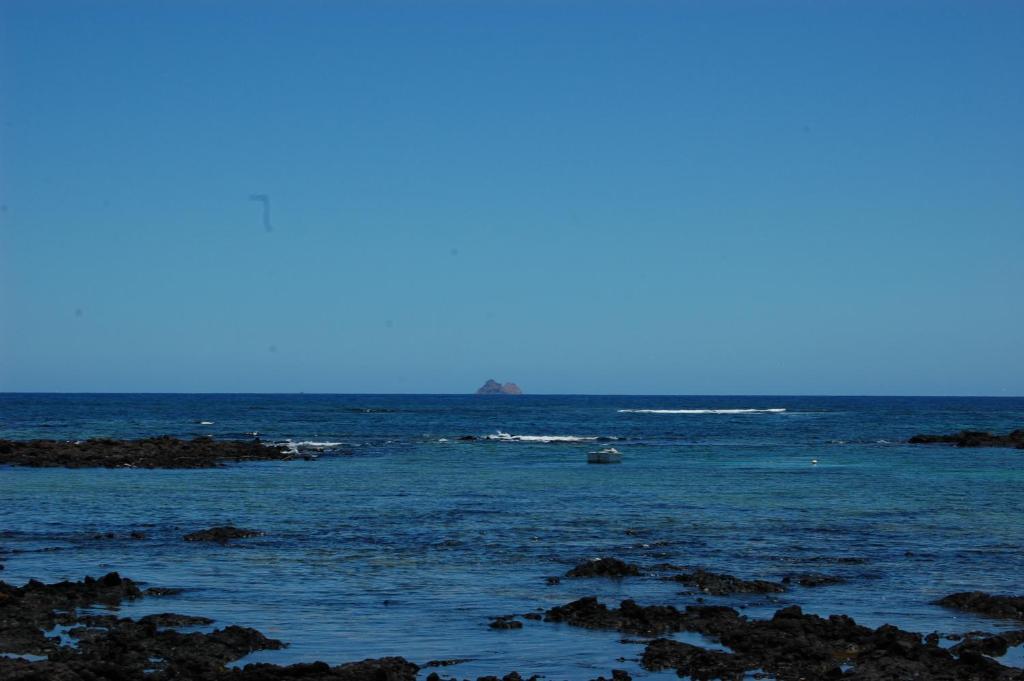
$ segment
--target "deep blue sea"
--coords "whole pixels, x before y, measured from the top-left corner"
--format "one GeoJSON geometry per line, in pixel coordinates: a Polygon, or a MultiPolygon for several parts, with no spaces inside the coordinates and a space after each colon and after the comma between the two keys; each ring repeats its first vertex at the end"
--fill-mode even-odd
{"type": "MultiPolygon", "coordinates": [[[[180,597],[144,599],[121,608],[125,616],[170,611],[215,617],[218,625],[242,624],[289,642],[288,649],[254,654],[241,662],[346,661],[397,654],[419,663],[444,657],[472,660],[440,671],[464,678],[512,671],[558,679],[589,679],[618,667],[642,678],[675,678],[675,673],[647,674],[636,664],[643,645],[620,642],[622,635],[530,621],[521,630],[491,631],[489,617],[543,609],[587,595],[684,606],[695,601],[676,584],[652,577],[544,582],[588,558],[611,555],[646,567],[668,562],[766,580],[809,571],[845,577],[844,585],[793,589],[783,594],[705,598],[761,617],[793,602],[818,614],[846,613],[868,627],[889,623],[922,633],[1019,628],[1020,624],[973,617],[930,604],[956,590],[1024,593],[1024,451],[902,445],[914,433],[977,429],[1004,432],[1024,426],[1023,398],[947,398],[648,396],[114,395],[0,394],[0,438],[176,437],[261,438],[320,455],[317,460],[233,465],[213,470],[43,469],[0,467],[0,577],[7,581],[76,579],[113,570],[151,585],[185,587],[180,597]],[[222,546],[182,542],[185,532],[226,523],[263,530],[267,535],[222,546]],[[624,454],[621,465],[587,465],[586,452],[612,444],[624,454]],[[127,538],[132,530],[146,533],[144,541],[127,538]],[[457,441],[466,434],[493,439],[457,441]]],[[[1022,666],[1019,648],[1003,661],[1022,666]]]]}

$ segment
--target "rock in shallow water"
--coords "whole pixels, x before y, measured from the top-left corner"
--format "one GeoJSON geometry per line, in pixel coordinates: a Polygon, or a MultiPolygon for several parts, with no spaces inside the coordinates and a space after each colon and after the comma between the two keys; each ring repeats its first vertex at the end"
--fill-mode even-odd
{"type": "Polygon", "coordinates": [[[19,466],[83,468],[90,467],[123,468],[207,468],[220,466],[223,462],[289,460],[294,456],[282,447],[266,445],[257,440],[249,441],[214,440],[208,437],[200,437],[190,440],[162,436],[137,440],[119,440],[103,438],[72,442],[45,440],[22,441],[0,440],[0,463],[19,466]]]}
{"type": "Polygon", "coordinates": [[[981,431],[971,431],[965,430],[958,433],[942,435],[930,434],[919,434],[912,437],[908,440],[908,444],[952,444],[958,447],[966,448],[989,447],[1006,447],[1024,449],[1024,429],[1017,429],[1006,435],[999,435],[981,431]]]}
{"type": "Polygon", "coordinates": [[[101,603],[111,605],[143,596],[135,583],[112,572],[99,580],[87,577],[80,582],[43,584],[34,580],[19,588],[0,582],[0,653],[48,655],[49,659],[36,661],[0,656],[0,678],[9,681],[167,681],[173,680],[214,681],[268,681],[282,679],[304,679],[308,681],[415,681],[419,667],[401,657],[370,659],[333,667],[321,662],[283,666],[253,663],[241,669],[228,669],[225,665],[254,651],[283,648],[284,644],[248,627],[230,626],[207,633],[181,633],[169,627],[205,625],[213,622],[207,618],[169,613],[154,614],[135,620],[110,614],[79,614],[77,609],[101,603]],[[58,625],[68,626],[68,635],[75,639],[76,645],[64,645],[59,637],[47,638],[41,633],[58,625]]]}
{"type": "Polygon", "coordinates": [[[81,581],[46,584],[33,580],[21,587],[14,587],[0,580],[0,652],[39,654],[44,655],[56,651],[60,638],[47,638],[42,632],[53,628],[59,624],[68,625],[75,623],[74,613],[77,608],[99,603],[112,606],[141,597],[142,593],[135,582],[121,578],[118,573],[112,572],[99,579],[88,577],[81,581]]]}
{"type": "Polygon", "coordinates": [[[602,577],[620,578],[627,576],[640,576],[642,571],[636,566],[615,558],[605,557],[591,560],[580,564],[566,573],[566,577],[579,578],[602,577]]]}
{"type": "Polygon", "coordinates": [[[701,592],[713,595],[726,595],[738,593],[780,593],[786,590],[782,584],[761,580],[745,580],[726,574],[715,573],[703,570],[696,570],[691,573],[687,573],[671,576],[672,580],[697,587],[701,592]]]}
{"type": "Polygon", "coordinates": [[[218,526],[184,535],[183,539],[190,542],[203,541],[222,543],[226,543],[232,539],[244,538],[262,536],[264,533],[260,531],[240,528],[228,525],[229,526],[218,526]]]}
{"type": "Polygon", "coordinates": [[[1009,596],[991,595],[984,592],[977,591],[955,593],[938,600],[936,604],[946,607],[977,613],[998,618],[1024,620],[1024,597],[1018,596],[1009,596]]]}
{"type": "Polygon", "coordinates": [[[687,676],[695,679],[716,678],[725,679],[742,678],[748,667],[734,654],[710,650],[682,642],[661,638],[648,644],[641,659],[641,665],[646,669],[654,672],[672,668],[681,676],[687,676]]]}
{"type": "Polygon", "coordinates": [[[837,576],[814,573],[803,573],[805,574],[790,575],[786,577],[781,581],[785,584],[789,584],[795,581],[798,584],[805,587],[818,587],[845,583],[845,579],[837,576]]]}
{"type": "Polygon", "coordinates": [[[750,620],[731,608],[710,606],[688,606],[683,611],[671,606],[640,606],[631,600],[623,601],[617,609],[608,608],[590,597],[548,610],[546,620],[595,629],[608,629],[650,635],[687,631],[702,634],[730,648],[731,653],[710,650],[661,638],[648,644],[644,659],[652,671],[674,667],[680,675],[698,679],[721,678],[742,678],[745,673],[761,669],[781,679],[843,679],[862,681],[900,681],[904,679],[928,679],[938,681],[1024,681],[1024,672],[1003,666],[973,650],[952,651],[939,647],[936,641],[887,625],[874,630],[856,624],[851,618],[839,614],[824,618],[803,613],[797,605],[781,609],[770,620],[750,620]]]}

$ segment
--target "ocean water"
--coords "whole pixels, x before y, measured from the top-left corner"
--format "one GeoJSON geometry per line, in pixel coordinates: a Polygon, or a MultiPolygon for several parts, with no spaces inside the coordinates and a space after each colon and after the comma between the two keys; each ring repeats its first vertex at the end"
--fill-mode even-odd
{"type": "MultiPolygon", "coordinates": [[[[819,614],[846,613],[868,627],[889,623],[922,633],[1019,628],[1021,624],[977,617],[934,606],[934,599],[964,589],[1019,594],[1024,590],[1024,451],[902,445],[916,432],[950,432],[968,428],[1003,432],[1024,426],[1024,398],[919,398],[543,396],[504,397],[337,395],[32,395],[0,394],[0,438],[177,437],[260,438],[319,453],[318,460],[232,465],[216,470],[77,470],[0,467],[0,577],[9,581],[76,579],[113,570],[151,585],[184,587],[181,596],[144,599],[121,608],[125,617],[165,611],[214,616],[217,625],[246,624],[289,643],[285,650],[257,653],[240,662],[344,661],[398,654],[418,663],[451,657],[471,660],[439,671],[465,678],[514,670],[555,679],[589,679],[618,667],[642,678],[675,678],[674,673],[646,674],[635,662],[643,647],[615,634],[527,620],[522,630],[496,631],[487,627],[492,616],[536,611],[592,594],[613,605],[623,598],[685,606],[696,597],[657,577],[544,582],[590,557],[613,556],[648,567],[667,562],[766,580],[809,571],[841,576],[846,583],[764,596],[706,597],[759,618],[792,603],[819,614]],[[266,535],[221,546],[183,542],[185,532],[226,523],[263,530],[266,535]],[[612,444],[624,454],[619,465],[587,465],[586,451],[612,444]],[[458,441],[465,434],[489,439],[458,441]]],[[[1024,657],[1017,648],[1003,661],[1021,667],[1024,657]]]]}

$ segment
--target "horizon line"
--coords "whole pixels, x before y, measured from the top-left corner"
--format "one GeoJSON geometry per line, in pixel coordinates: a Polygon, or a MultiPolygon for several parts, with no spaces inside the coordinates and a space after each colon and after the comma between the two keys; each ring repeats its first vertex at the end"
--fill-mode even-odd
{"type": "Polygon", "coordinates": [[[352,396],[409,397],[468,397],[495,398],[566,397],[743,397],[812,398],[842,397],[851,398],[869,397],[874,398],[973,398],[1016,399],[1024,398],[1024,395],[998,394],[904,394],[834,393],[525,393],[517,395],[500,394],[452,393],[411,392],[403,393],[292,391],[243,391],[239,392],[209,391],[61,391],[36,390],[32,391],[0,391],[0,395],[280,395],[352,396]]]}

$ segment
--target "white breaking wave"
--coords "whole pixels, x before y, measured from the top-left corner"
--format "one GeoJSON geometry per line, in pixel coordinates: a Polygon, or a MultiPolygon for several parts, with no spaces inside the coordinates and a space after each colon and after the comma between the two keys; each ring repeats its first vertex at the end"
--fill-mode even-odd
{"type": "Polygon", "coordinates": [[[496,434],[487,435],[482,438],[488,440],[515,442],[538,442],[542,443],[559,442],[571,442],[594,441],[600,439],[597,437],[573,436],[569,435],[512,435],[499,430],[496,434]]]}
{"type": "Polygon", "coordinates": [[[345,443],[340,442],[322,441],[304,441],[294,442],[288,439],[284,444],[297,447],[301,449],[327,449],[341,446],[345,443]]]}
{"type": "Polygon", "coordinates": [[[302,451],[322,451],[339,447],[345,444],[341,442],[321,441],[301,441],[297,442],[290,440],[274,444],[277,446],[285,446],[288,453],[296,454],[302,451]]]}
{"type": "Polygon", "coordinates": [[[621,409],[617,411],[620,413],[637,413],[660,414],[738,414],[761,413],[782,413],[786,412],[786,408],[769,408],[765,409],[678,409],[674,410],[670,409],[621,409]]]}

